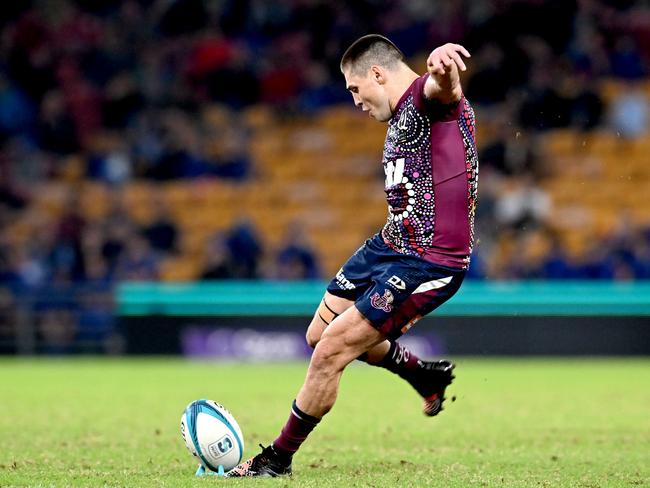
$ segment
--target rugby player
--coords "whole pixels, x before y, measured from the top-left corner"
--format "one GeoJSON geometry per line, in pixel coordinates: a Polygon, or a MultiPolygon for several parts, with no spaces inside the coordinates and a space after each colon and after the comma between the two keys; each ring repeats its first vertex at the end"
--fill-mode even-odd
{"type": "Polygon", "coordinates": [[[387,222],[381,231],[367,241],[344,265],[331,281],[307,331],[307,341],[314,349],[305,380],[293,403],[289,417],[279,436],[259,454],[230,471],[227,476],[276,476],[292,474],[292,457],[310,433],[334,405],[342,372],[355,358],[389,370],[409,382],[422,398],[424,415],[434,416],[441,411],[446,387],[452,382],[454,365],[448,361],[423,361],[396,340],[423,316],[431,312],[455,294],[460,287],[469,264],[474,238],[474,219],[477,194],[478,168],[473,109],[463,95],[459,73],[467,69],[462,58],[471,56],[463,46],[449,43],[434,49],[427,58],[427,73],[421,76],[408,66],[401,51],[387,38],[373,34],[358,39],[344,52],[340,67],[355,105],[376,120],[388,123],[383,155],[388,211],[387,222]]]}

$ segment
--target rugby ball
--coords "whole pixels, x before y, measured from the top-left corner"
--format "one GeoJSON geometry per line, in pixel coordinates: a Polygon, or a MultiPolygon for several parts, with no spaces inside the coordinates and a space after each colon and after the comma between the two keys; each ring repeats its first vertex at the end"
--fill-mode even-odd
{"type": "Polygon", "coordinates": [[[229,471],[241,462],[244,450],[244,444],[242,432],[234,417],[225,407],[211,400],[202,399],[194,401],[187,406],[181,417],[181,434],[188,450],[206,470],[221,473],[229,471]]]}

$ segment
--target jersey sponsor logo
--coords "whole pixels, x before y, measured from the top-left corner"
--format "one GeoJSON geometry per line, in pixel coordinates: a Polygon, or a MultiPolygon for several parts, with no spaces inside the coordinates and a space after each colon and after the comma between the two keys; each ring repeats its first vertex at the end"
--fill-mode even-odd
{"type": "Polygon", "coordinates": [[[390,290],[385,290],[383,296],[380,296],[378,292],[376,292],[371,296],[370,300],[372,307],[390,313],[393,309],[392,304],[394,300],[394,296],[390,290]]]}
{"type": "Polygon", "coordinates": [[[352,290],[356,288],[356,286],[346,278],[342,271],[342,269],[341,269],[337,272],[336,277],[336,282],[339,287],[346,290],[352,290]]]}
{"type": "Polygon", "coordinates": [[[388,279],[386,283],[396,289],[401,291],[405,290],[406,286],[405,282],[399,277],[395,275],[393,275],[388,279]]]}
{"type": "Polygon", "coordinates": [[[399,158],[394,161],[389,161],[384,165],[385,179],[385,188],[390,188],[403,182],[405,164],[407,160],[404,158],[399,158]]]}

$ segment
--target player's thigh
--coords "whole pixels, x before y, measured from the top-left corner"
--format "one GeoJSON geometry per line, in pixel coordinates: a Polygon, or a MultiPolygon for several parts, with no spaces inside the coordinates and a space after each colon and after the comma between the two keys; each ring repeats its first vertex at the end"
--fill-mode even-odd
{"type": "Polygon", "coordinates": [[[311,347],[315,347],[322,335],[325,329],[330,323],[354,304],[354,300],[339,297],[326,291],[321,301],[307,330],[306,337],[307,342],[311,347]]]}
{"type": "Polygon", "coordinates": [[[320,304],[308,329],[307,340],[310,346],[315,347],[323,333],[330,323],[343,313],[351,308],[356,301],[372,283],[372,272],[379,256],[376,251],[383,245],[383,239],[377,234],[365,242],[344,264],[329,283],[324,297],[320,304]]]}
{"type": "Polygon", "coordinates": [[[341,369],[359,356],[386,339],[385,335],[374,327],[355,306],[351,306],[340,315],[324,330],[312,356],[312,362],[318,366],[330,369],[341,369]]]}

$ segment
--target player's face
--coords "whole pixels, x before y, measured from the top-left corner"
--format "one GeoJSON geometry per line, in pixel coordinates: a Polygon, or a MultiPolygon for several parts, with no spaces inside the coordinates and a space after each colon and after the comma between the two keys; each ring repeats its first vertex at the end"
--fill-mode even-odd
{"type": "Polygon", "coordinates": [[[371,68],[365,75],[355,75],[349,67],[344,72],[346,82],[346,86],[352,95],[355,106],[361,108],[364,112],[368,112],[370,117],[382,122],[388,121],[392,116],[392,112],[390,108],[389,100],[384,88],[384,80],[380,72],[371,68]]]}

